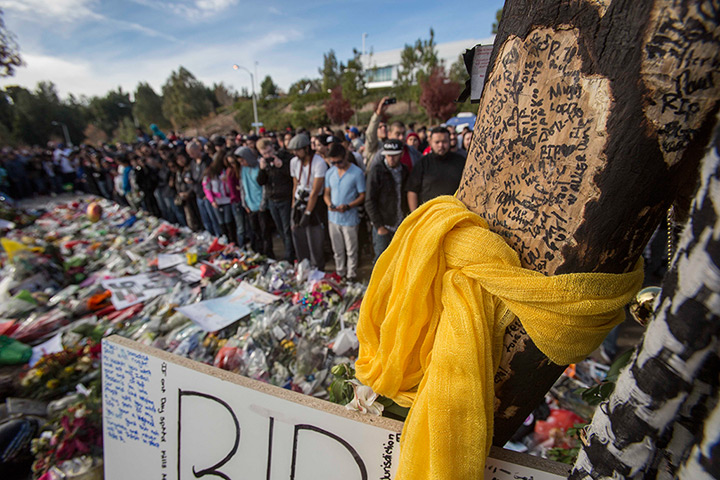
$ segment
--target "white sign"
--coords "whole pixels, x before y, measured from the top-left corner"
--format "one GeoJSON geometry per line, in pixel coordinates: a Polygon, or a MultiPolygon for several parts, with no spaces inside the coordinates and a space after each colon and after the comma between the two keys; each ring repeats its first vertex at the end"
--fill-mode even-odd
{"type": "Polygon", "coordinates": [[[182,254],[158,254],[158,269],[162,270],[173,267],[180,264],[186,264],[187,260],[186,256],[182,254]]]}
{"type": "Polygon", "coordinates": [[[472,70],[471,83],[471,101],[478,100],[480,99],[483,89],[491,55],[493,50],[493,45],[476,45],[475,48],[472,70]]]}
{"type": "MultiPolygon", "coordinates": [[[[389,419],[350,412],[341,406],[256,381],[142,345],[114,335],[104,339],[102,347],[103,421],[105,480],[148,479],[177,480],[203,478],[297,480],[391,480],[397,468],[401,423],[389,419]]],[[[493,447],[486,463],[485,480],[561,480],[569,475],[569,466],[493,447]]]]}
{"type": "Polygon", "coordinates": [[[179,480],[205,478],[309,480],[326,479],[390,479],[395,471],[399,450],[399,423],[376,417],[379,427],[359,420],[362,416],[340,406],[258,382],[115,337],[103,339],[102,354],[104,463],[106,480],[149,479],[179,480]],[[386,425],[397,425],[394,431],[386,425]]]}
{"type": "Polygon", "coordinates": [[[196,303],[178,308],[177,311],[188,317],[205,331],[212,332],[220,330],[250,314],[254,310],[263,307],[279,299],[279,297],[269,294],[242,281],[239,286],[229,295],[196,303]]]}
{"type": "Polygon", "coordinates": [[[42,356],[62,352],[64,348],[61,341],[62,333],[58,333],[50,339],[43,343],[32,348],[32,354],[29,363],[29,367],[34,367],[36,363],[40,360],[42,356]]]}
{"type": "Polygon", "coordinates": [[[111,291],[111,301],[116,310],[121,310],[128,307],[151,299],[157,296],[165,293],[176,283],[176,279],[161,272],[155,272],[151,273],[125,277],[117,279],[107,280],[103,280],[101,283],[104,288],[111,291]]]}

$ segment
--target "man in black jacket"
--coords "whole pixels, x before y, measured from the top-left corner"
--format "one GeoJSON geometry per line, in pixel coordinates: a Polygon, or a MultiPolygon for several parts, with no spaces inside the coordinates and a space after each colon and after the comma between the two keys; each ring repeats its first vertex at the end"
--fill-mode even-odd
{"type": "Polygon", "coordinates": [[[291,212],[293,181],[290,171],[290,161],[293,155],[284,150],[276,153],[271,138],[261,138],[256,145],[260,153],[259,164],[260,169],[257,178],[258,185],[264,186],[267,200],[267,207],[282,238],[285,250],[284,260],[291,262],[295,260],[295,255],[291,232],[291,212]]]}
{"type": "Polygon", "coordinates": [[[372,164],[367,174],[365,208],[372,224],[373,245],[375,254],[375,262],[390,243],[397,229],[408,211],[407,198],[405,191],[405,187],[409,174],[408,168],[401,161],[404,146],[403,142],[397,139],[388,139],[383,144],[383,161],[377,161],[372,164]]]}

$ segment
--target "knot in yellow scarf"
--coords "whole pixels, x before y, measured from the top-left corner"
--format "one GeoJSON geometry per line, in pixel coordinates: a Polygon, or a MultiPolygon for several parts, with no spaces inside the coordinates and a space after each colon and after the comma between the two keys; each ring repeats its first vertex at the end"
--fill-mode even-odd
{"type": "Polygon", "coordinates": [[[642,261],[628,274],[584,273],[548,276],[521,267],[518,255],[500,236],[490,231],[486,222],[453,197],[443,196],[424,204],[402,223],[389,247],[377,261],[361,309],[357,332],[361,347],[355,369],[357,378],[376,392],[411,408],[403,430],[399,468],[395,479],[481,479],[493,434],[494,388],[493,379],[498,367],[505,328],[516,314],[538,348],[552,361],[561,365],[579,361],[599,346],[608,332],[623,319],[622,308],[642,285],[642,261]]]}

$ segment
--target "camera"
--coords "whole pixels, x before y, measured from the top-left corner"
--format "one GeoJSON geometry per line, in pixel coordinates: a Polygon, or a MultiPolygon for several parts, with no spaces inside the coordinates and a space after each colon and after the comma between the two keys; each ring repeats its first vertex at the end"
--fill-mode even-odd
{"type": "Polygon", "coordinates": [[[383,104],[386,105],[396,104],[397,103],[397,99],[394,97],[393,97],[385,100],[383,104]]]}

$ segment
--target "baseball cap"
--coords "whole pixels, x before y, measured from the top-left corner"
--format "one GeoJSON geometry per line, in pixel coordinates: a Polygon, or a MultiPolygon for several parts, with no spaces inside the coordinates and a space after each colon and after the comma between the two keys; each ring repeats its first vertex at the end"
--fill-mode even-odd
{"type": "Polygon", "coordinates": [[[332,135],[325,136],[323,135],[318,137],[317,137],[319,142],[324,146],[326,146],[330,145],[334,143],[342,143],[340,139],[332,135]]]}
{"type": "Polygon", "coordinates": [[[350,127],[349,131],[356,134],[359,134],[359,131],[357,127],[353,126],[351,127],[350,127]]]}
{"type": "Polygon", "coordinates": [[[400,140],[394,139],[387,139],[383,144],[383,148],[382,155],[398,155],[403,153],[403,144],[400,140]]]}

